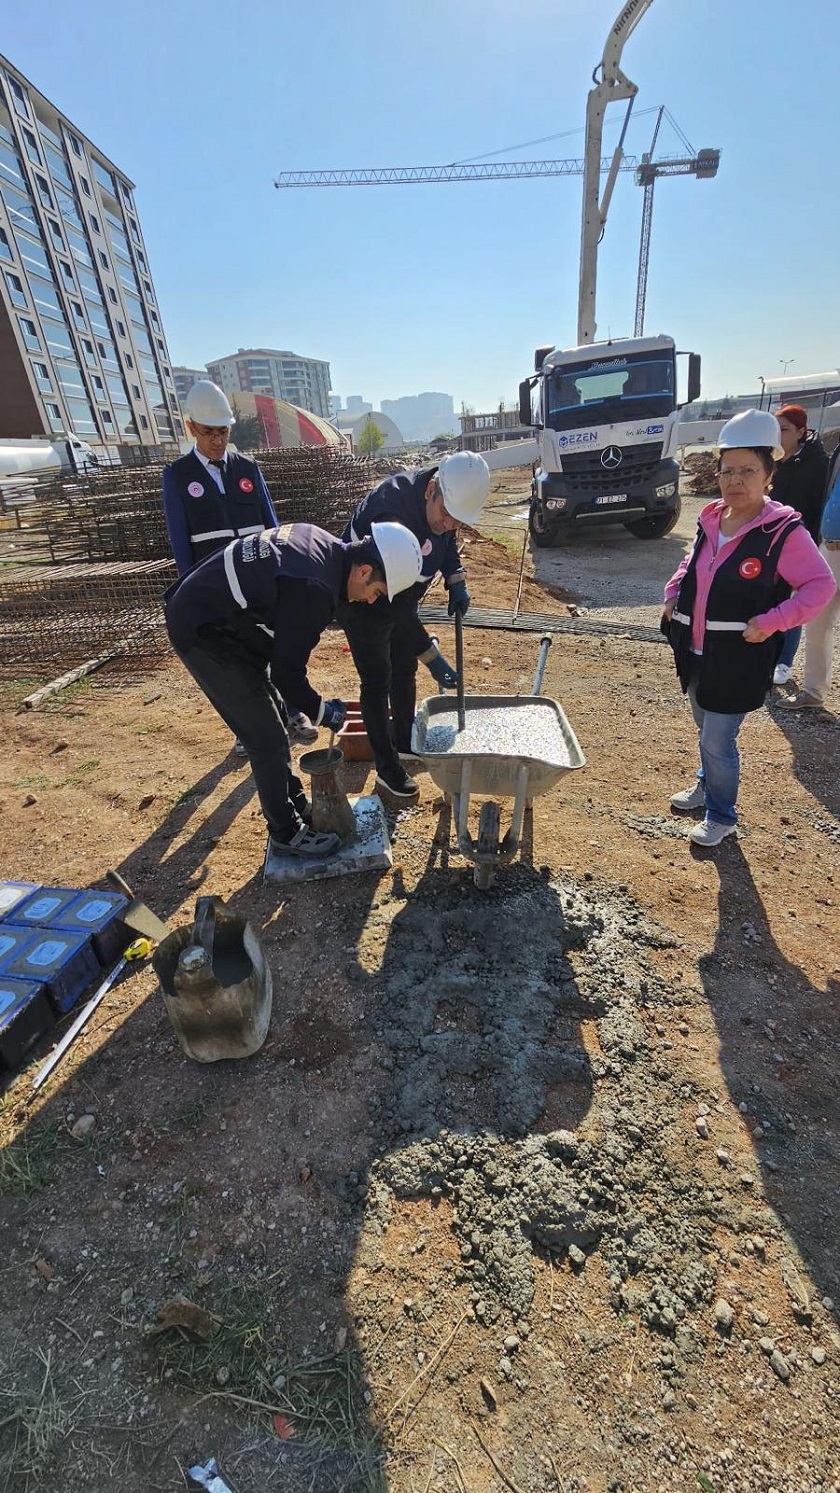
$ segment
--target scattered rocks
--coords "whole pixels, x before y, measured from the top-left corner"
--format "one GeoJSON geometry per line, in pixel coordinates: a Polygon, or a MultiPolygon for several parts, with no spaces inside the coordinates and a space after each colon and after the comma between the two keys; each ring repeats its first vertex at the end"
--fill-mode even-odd
{"type": "Polygon", "coordinates": [[[138,805],[138,811],[142,812],[150,807],[155,801],[156,795],[153,793],[148,793],[141,798],[138,805]]]}
{"type": "Polygon", "coordinates": [[[705,1116],[699,1115],[695,1122],[695,1127],[698,1137],[704,1140],[708,1139],[709,1135],[709,1129],[708,1122],[705,1116]]]}
{"type": "Polygon", "coordinates": [[[777,1376],[782,1382],[786,1382],[790,1377],[790,1368],[787,1360],[777,1348],[774,1349],[769,1358],[770,1365],[777,1376]]]}
{"type": "Polygon", "coordinates": [[[729,1332],[734,1322],[734,1311],[730,1303],[721,1297],[716,1303],[714,1309],[714,1318],[718,1327],[725,1332],[729,1332]]]}
{"type": "Polygon", "coordinates": [[[819,1366],[824,1364],[827,1356],[825,1350],[819,1346],[814,1346],[811,1350],[811,1357],[814,1363],[819,1366]]]}
{"type": "Polygon", "coordinates": [[[85,1139],[93,1130],[97,1121],[93,1114],[87,1113],[80,1116],[72,1125],[70,1131],[71,1136],[77,1140],[85,1139]]]}

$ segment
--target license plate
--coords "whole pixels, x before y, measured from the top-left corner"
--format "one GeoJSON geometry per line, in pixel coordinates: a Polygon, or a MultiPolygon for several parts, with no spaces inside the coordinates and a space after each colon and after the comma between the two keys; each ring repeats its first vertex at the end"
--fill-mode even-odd
{"type": "Polygon", "coordinates": [[[596,497],[594,501],[596,506],[601,506],[615,504],[626,503],[628,494],[617,494],[615,495],[608,495],[596,497]]]}

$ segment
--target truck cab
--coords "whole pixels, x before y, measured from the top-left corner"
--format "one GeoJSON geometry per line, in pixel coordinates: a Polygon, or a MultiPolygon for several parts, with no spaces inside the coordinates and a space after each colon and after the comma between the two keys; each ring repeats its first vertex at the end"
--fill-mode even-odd
{"type": "Polygon", "coordinates": [[[534,469],[529,519],[530,532],[536,546],[549,547],[562,543],[573,526],[620,522],[637,538],[652,539],[666,535],[676,524],[680,511],[676,432],[680,407],[677,400],[677,356],[688,356],[688,401],[699,396],[701,359],[695,354],[679,355],[670,336],[655,336],[587,344],[568,350],[541,348],[535,353],[535,373],[520,385],[520,421],[536,428],[539,457],[534,469]]]}

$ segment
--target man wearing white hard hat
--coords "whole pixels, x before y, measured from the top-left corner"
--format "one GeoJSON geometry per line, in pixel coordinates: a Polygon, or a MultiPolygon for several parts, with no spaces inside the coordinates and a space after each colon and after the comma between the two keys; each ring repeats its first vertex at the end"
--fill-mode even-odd
{"type": "Polygon", "coordinates": [[[422,573],[417,583],[393,601],[384,599],[368,610],[341,608],[338,618],[346,633],[361,682],[360,706],[377,769],[377,786],[399,802],[410,802],[418,797],[418,789],[399,757],[410,752],[411,731],[416,707],[416,679],[418,662],[423,662],[441,688],[455,688],[458,679],[419,619],[419,603],[437,573],[442,574],[449,596],[448,615],[466,614],[470,598],[456,539],[460,526],[477,522],[489,492],[490,479],[487,464],[479,454],[467,450],[446,456],[436,468],[396,473],[379,484],[357,505],[342,538],[348,540],[363,538],[375,521],[394,521],[408,528],[417,538],[423,556],[422,573]]]}
{"type": "MultiPolygon", "coordinates": [[[[256,462],[228,449],[234,414],[223,390],[206,378],[193,384],[185,403],[186,426],[195,443],[191,452],[163,469],[163,502],[168,534],[178,573],[183,574],[234,539],[278,525],[278,520],[263,476],[256,462]]],[[[313,743],[318,733],[305,716],[290,714],[289,729],[293,741],[313,743]]]]}
{"type": "Polygon", "coordinates": [[[375,522],[368,538],[349,544],[310,524],[288,524],[232,541],[183,576],[165,595],[166,624],[173,647],[212,705],[245,746],[274,853],[308,859],[321,859],[339,849],[338,835],[314,832],[309,825],[310,808],[301,782],[292,769],[286,722],[286,703],[331,731],[341,728],[347,705],[339,699],[324,700],[308,681],[308,657],[342,605],[353,611],[371,611],[380,597],[391,598],[418,582],[423,562],[417,539],[401,525],[375,522]]]}

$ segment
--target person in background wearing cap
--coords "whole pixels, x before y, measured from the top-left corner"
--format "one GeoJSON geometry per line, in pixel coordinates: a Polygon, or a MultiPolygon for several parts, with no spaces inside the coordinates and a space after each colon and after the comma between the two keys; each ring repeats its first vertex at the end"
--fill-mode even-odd
{"type": "MultiPolygon", "coordinates": [[[[224,391],[209,380],[196,380],[185,401],[186,427],[194,442],[193,451],[165,467],[163,475],[163,505],[169,540],[179,576],[186,574],[193,566],[224,547],[231,539],[276,526],[278,521],[263,475],[255,462],[227,449],[234,415],[224,391]]],[[[289,717],[289,735],[294,742],[312,743],[319,734],[305,716],[298,714],[289,717]]],[[[246,754],[239,740],[234,748],[240,756],[246,754]]]]}
{"type": "Polygon", "coordinates": [[[830,458],[826,488],[827,496],[821,519],[821,544],[820,549],[834,576],[838,589],[828,606],[805,627],[805,658],[802,687],[795,695],[778,702],[782,708],[795,710],[823,708],[832,677],[835,626],[840,618],[840,443],[830,458]]]}
{"type": "MultiPolygon", "coordinates": [[[[774,411],[779,424],[784,454],[775,468],[771,492],[773,499],[796,510],[815,543],[819,544],[820,519],[824,502],[828,458],[819,436],[808,428],[806,411],[800,406],[791,404],[774,411]]],[[[786,632],[778,663],[774,672],[774,684],[781,685],[788,683],[801,636],[801,626],[786,632]]]]}
{"type": "Polygon", "coordinates": [[[677,673],[684,693],[688,695],[699,738],[700,765],[694,786],[673,794],[670,805],[681,813],[703,808],[706,815],[689,836],[699,846],[714,847],[736,830],[740,766],[737,739],[745,714],[761,707],[771,686],[783,632],[814,618],[829,604],[836,588],[832,573],[796,511],[768,497],[776,460],[782,456],[779,422],[771,413],[748,410],[726,422],[719,435],[718,478],[722,495],[701,510],[695,543],[665,588],[662,627],[673,648],[677,673]]]}
{"type": "Polygon", "coordinates": [[[418,661],[423,662],[440,688],[456,688],[458,679],[419,619],[419,603],[436,574],[441,574],[449,594],[448,615],[467,613],[470,598],[455,538],[462,523],[475,524],[489,492],[489,470],[479,454],[465,450],[445,457],[436,468],[401,472],[384,480],[358,504],[342,537],[347,541],[364,537],[375,521],[394,521],[407,527],[417,538],[423,555],[422,575],[416,585],[400,594],[395,602],[383,599],[368,612],[344,606],[339,613],[361,681],[360,707],[376,765],[378,787],[403,804],[417,798],[419,791],[400,759],[400,754],[410,754],[412,726],[416,707],[416,680],[418,661]]]}
{"type": "Polygon", "coordinates": [[[338,699],[325,700],[312,688],[307,676],[308,658],[342,603],[365,611],[382,596],[392,597],[417,583],[423,562],[417,539],[399,524],[377,523],[363,541],[347,544],[312,524],[288,524],[233,540],[186,573],[164,594],[166,624],[173,647],[212,705],[246,746],[273,853],[311,859],[332,855],[339,847],[338,835],[312,831],[308,822],[312,811],[300,780],[292,771],[285,701],[331,731],[341,728],[347,705],[338,699]]]}

